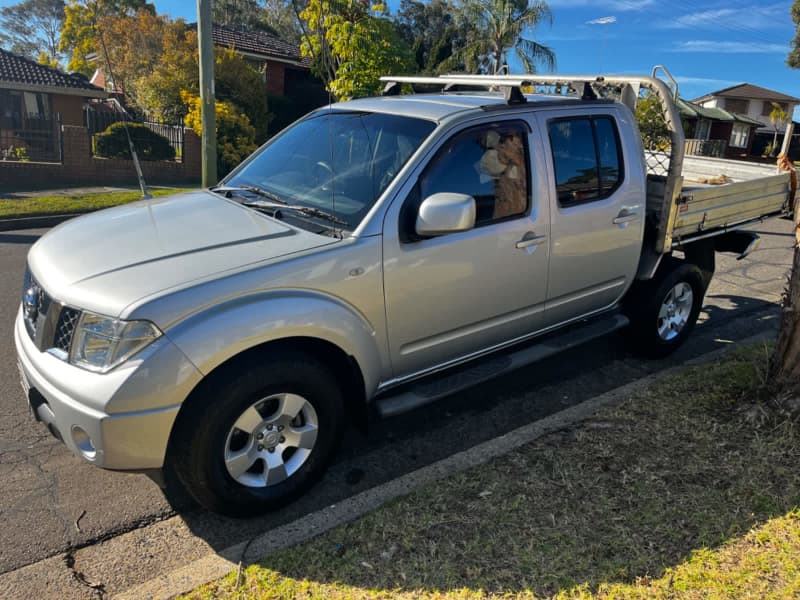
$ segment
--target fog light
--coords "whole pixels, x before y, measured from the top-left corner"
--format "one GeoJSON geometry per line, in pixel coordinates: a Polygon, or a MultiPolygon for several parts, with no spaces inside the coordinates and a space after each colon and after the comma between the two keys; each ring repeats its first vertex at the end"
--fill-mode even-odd
{"type": "Polygon", "coordinates": [[[75,444],[83,456],[88,460],[94,460],[96,453],[96,449],[89,435],[81,427],[74,425],[71,430],[72,438],[75,444]]]}

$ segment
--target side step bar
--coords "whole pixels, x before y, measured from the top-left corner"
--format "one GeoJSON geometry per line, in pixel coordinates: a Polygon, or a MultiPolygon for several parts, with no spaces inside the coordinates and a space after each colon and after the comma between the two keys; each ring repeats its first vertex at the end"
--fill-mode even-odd
{"type": "Polygon", "coordinates": [[[430,403],[444,397],[500,376],[522,367],[546,358],[594,339],[607,335],[628,325],[629,320],[620,313],[586,322],[581,322],[571,326],[562,331],[547,335],[518,350],[477,360],[468,366],[449,370],[443,374],[426,378],[405,388],[402,392],[377,398],[374,405],[378,415],[383,418],[397,415],[430,403]]]}

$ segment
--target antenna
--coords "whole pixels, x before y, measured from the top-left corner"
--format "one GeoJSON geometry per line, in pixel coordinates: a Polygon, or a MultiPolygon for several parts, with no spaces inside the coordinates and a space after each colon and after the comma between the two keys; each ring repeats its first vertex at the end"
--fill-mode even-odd
{"type": "MultiPolygon", "coordinates": [[[[127,111],[122,110],[123,124],[132,158],[136,172],[143,199],[150,199],[153,197],[148,193],[142,171],[128,125],[128,118],[127,111]]],[[[98,32],[105,60],[113,86],[116,87],[116,80],[114,77],[111,63],[107,48],[102,31],[97,20],[99,8],[97,2],[94,3],[95,20],[94,24],[98,32]]],[[[115,108],[118,103],[114,103],[115,108]]]]}

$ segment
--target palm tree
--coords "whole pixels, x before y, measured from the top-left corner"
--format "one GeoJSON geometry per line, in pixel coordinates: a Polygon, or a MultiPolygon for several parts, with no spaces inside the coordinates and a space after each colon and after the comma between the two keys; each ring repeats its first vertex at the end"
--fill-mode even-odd
{"type": "Polygon", "coordinates": [[[777,139],[779,127],[786,123],[789,119],[789,115],[777,102],[772,102],[772,109],[768,118],[774,129],[774,134],[772,148],[773,148],[772,153],[773,157],[777,152],[777,139]]]}
{"type": "Polygon", "coordinates": [[[508,52],[513,50],[522,63],[525,72],[536,73],[538,65],[551,72],[555,67],[556,57],[552,49],[525,37],[523,33],[535,29],[543,20],[552,24],[552,13],[547,3],[543,0],[463,0],[462,19],[466,20],[474,34],[465,50],[473,59],[477,57],[484,70],[496,73],[507,66],[508,52]]]}

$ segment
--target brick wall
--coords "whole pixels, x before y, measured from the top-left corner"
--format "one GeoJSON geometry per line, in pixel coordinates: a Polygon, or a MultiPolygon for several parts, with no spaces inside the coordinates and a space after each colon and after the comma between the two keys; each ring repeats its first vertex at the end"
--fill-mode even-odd
{"type": "MultiPolygon", "coordinates": [[[[0,190],[24,189],[28,185],[41,189],[51,185],[55,187],[63,184],[96,185],[137,185],[138,181],[133,160],[96,158],[91,156],[89,134],[83,126],[63,125],[63,158],[61,163],[42,163],[7,161],[0,161],[0,190]]],[[[149,184],[176,184],[199,183],[201,175],[201,140],[193,131],[186,129],[184,137],[183,162],[163,161],[140,161],[145,181],[149,184]]]]}
{"type": "Polygon", "coordinates": [[[52,112],[60,114],[62,124],[80,126],[84,124],[83,113],[83,107],[85,100],[82,96],[61,95],[55,94],[50,96],[52,105],[52,112]]]}
{"type": "Polygon", "coordinates": [[[272,95],[283,96],[285,93],[285,67],[284,63],[268,60],[267,62],[266,79],[266,90],[267,94],[272,95]]]}

